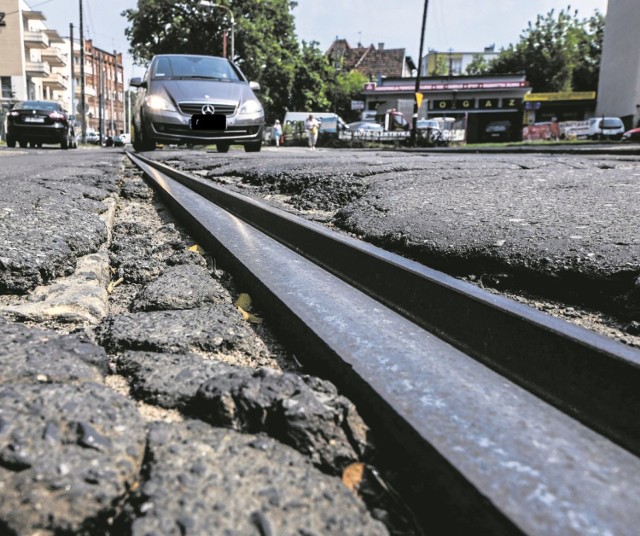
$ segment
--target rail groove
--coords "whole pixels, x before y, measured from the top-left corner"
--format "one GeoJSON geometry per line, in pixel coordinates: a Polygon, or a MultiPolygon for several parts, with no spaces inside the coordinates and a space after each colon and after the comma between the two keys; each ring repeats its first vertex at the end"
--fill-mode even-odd
{"type": "Polygon", "coordinates": [[[272,325],[310,369],[332,380],[356,403],[392,455],[410,469],[414,508],[422,501],[430,501],[422,522],[426,526],[442,526],[473,534],[633,534],[639,521],[640,475],[640,352],[494,295],[403,258],[349,238],[130,152],[127,156],[144,171],[197,238],[254,294],[272,325]]]}

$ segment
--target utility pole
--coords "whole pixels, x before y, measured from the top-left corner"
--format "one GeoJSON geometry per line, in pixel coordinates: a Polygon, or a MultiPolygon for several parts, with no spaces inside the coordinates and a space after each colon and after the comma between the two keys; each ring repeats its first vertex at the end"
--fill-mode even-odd
{"type": "Polygon", "coordinates": [[[80,68],[81,86],[81,94],[79,106],[80,106],[81,124],[81,141],[84,145],[86,142],[86,134],[87,130],[86,123],[86,105],[85,82],[85,53],[83,29],[83,0],[79,0],[80,30],[80,60],[81,64],[80,68]]]}
{"type": "MultiPolygon", "coordinates": [[[[70,23],[70,72],[71,90],[70,109],[70,115],[76,116],[75,99],[75,90],[74,61],[74,28],[73,23],[70,23]]],[[[74,128],[76,122],[74,120],[74,128]]]]}
{"type": "Polygon", "coordinates": [[[416,146],[417,136],[417,123],[419,107],[418,98],[418,94],[420,90],[422,59],[426,26],[428,5],[428,0],[424,0],[424,5],[423,17],[419,52],[418,69],[416,79],[415,89],[414,112],[412,118],[412,127],[410,141],[410,146],[416,146]]]}
{"type": "Polygon", "coordinates": [[[104,112],[103,114],[104,96],[104,82],[103,63],[103,59],[102,52],[99,52],[99,96],[98,100],[99,108],[99,142],[100,146],[102,146],[104,131],[103,126],[104,112]]]}

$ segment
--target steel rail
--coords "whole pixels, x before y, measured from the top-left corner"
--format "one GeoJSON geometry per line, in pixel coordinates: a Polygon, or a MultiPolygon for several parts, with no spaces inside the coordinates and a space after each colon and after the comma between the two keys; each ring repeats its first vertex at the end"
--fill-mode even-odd
{"type": "Polygon", "coordinates": [[[155,162],[158,169],[327,269],[442,338],[632,451],[640,456],[640,351],[481,289],[369,244],[353,239],[241,195],[155,162]]]}
{"type": "MultiPolygon", "coordinates": [[[[582,330],[567,325],[386,252],[330,232],[325,229],[206,183],[137,155],[129,154],[205,247],[209,248],[256,297],[271,323],[311,369],[331,378],[353,399],[388,448],[408,464],[422,488],[419,498],[429,501],[429,522],[476,533],[507,534],[632,533],[640,519],[640,460],[629,449],[629,437],[637,437],[637,413],[633,422],[605,428],[624,448],[568,415],[585,411],[563,412],[531,393],[540,380],[514,382],[480,362],[498,346],[492,341],[505,337],[512,339],[505,347],[522,360],[518,336],[525,346],[533,341],[531,317],[541,334],[537,346],[541,354],[532,370],[539,377],[559,375],[553,360],[582,362],[584,370],[564,381],[576,384],[567,392],[598,385],[606,394],[614,391],[608,382],[625,374],[638,376],[638,353],[582,330]],[[441,337],[448,325],[457,322],[473,333],[461,342],[454,336],[441,337]],[[429,333],[433,315],[446,317],[429,333]],[[468,341],[480,341],[480,348],[467,353],[474,346],[468,341]],[[505,328],[525,335],[503,335],[505,328]],[[598,366],[599,381],[588,368],[598,366]],[[358,279],[358,289],[348,283],[358,279]],[[393,309],[383,305],[400,302],[393,309]],[[366,272],[363,282],[357,272],[366,272]]],[[[638,394],[623,387],[624,397],[617,409],[628,412],[622,401],[637,407],[638,394]]],[[[591,391],[589,397],[600,397],[599,391],[591,391]]],[[[558,407],[569,404],[561,398],[558,407]]],[[[494,366],[502,372],[509,367],[494,366]]],[[[603,403],[612,403],[608,394],[603,403]]]]}

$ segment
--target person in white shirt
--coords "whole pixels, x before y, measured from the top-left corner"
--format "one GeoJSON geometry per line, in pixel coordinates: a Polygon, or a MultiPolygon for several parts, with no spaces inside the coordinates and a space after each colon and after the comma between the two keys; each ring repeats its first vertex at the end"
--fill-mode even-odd
{"type": "Polygon", "coordinates": [[[317,141],[319,128],[320,124],[314,117],[311,113],[305,122],[305,129],[308,132],[309,146],[311,150],[315,150],[315,146],[317,141]]]}

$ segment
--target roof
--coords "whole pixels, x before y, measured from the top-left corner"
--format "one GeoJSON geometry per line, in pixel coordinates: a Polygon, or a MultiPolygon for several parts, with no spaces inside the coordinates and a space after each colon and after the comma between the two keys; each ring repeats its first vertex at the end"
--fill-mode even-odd
{"type": "Polygon", "coordinates": [[[406,73],[405,48],[391,49],[385,49],[383,43],[379,44],[377,49],[373,44],[363,48],[359,43],[357,47],[351,47],[345,39],[336,39],[325,53],[335,62],[340,62],[341,66],[348,71],[357,70],[372,80],[379,76],[392,77],[403,77],[406,73]]]}

